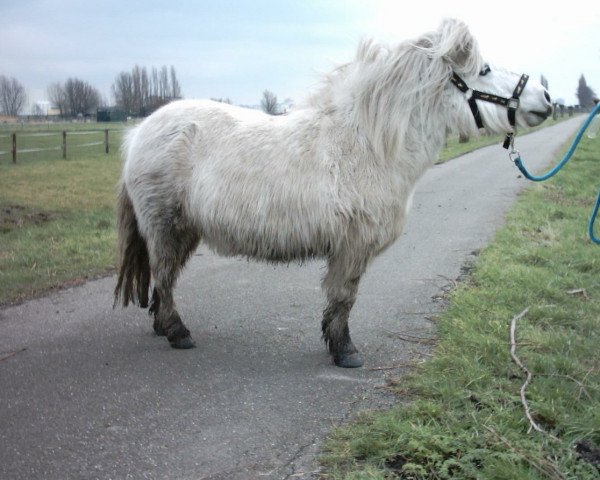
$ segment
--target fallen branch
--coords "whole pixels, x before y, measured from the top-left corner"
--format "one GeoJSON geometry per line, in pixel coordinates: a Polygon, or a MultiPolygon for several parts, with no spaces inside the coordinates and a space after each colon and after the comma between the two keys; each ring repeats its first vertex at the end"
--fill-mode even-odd
{"type": "Polygon", "coordinates": [[[432,337],[424,337],[402,332],[387,331],[388,334],[396,337],[403,341],[414,343],[418,343],[428,345],[433,345],[437,343],[437,339],[432,337]]]}
{"type": "Polygon", "coordinates": [[[440,312],[424,311],[399,311],[396,313],[403,315],[419,315],[417,316],[424,315],[422,316],[427,315],[436,314],[440,312]]]}
{"type": "Polygon", "coordinates": [[[0,361],[3,361],[28,349],[25,347],[19,350],[11,352],[8,353],[1,356],[0,357],[0,361]]]}
{"type": "Polygon", "coordinates": [[[589,298],[586,289],[582,288],[577,288],[567,291],[566,293],[573,296],[578,295],[583,296],[587,301],[589,298]]]}
{"type": "Polygon", "coordinates": [[[517,365],[526,375],[526,379],[520,389],[520,396],[521,402],[524,408],[525,414],[530,424],[529,432],[533,428],[534,430],[547,435],[554,440],[558,440],[558,438],[547,432],[535,422],[532,417],[529,405],[526,398],[526,390],[532,379],[532,374],[530,372],[516,355],[516,348],[517,344],[515,338],[516,322],[525,316],[529,310],[529,306],[518,315],[517,315],[511,320],[510,331],[510,345],[511,343],[510,354],[512,359],[517,365]]]}
{"type": "Polygon", "coordinates": [[[390,370],[404,368],[411,368],[416,366],[417,362],[413,361],[411,362],[400,363],[395,365],[385,366],[374,367],[367,369],[370,371],[375,371],[390,370]]]}

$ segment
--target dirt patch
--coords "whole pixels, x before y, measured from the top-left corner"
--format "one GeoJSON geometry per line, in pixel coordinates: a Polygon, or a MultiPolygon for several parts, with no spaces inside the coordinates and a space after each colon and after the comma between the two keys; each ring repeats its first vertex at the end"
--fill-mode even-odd
{"type": "Polygon", "coordinates": [[[402,474],[402,470],[405,464],[408,463],[408,459],[404,456],[400,454],[390,459],[386,460],[385,464],[387,468],[391,470],[396,474],[402,474]]]}
{"type": "Polygon", "coordinates": [[[54,218],[51,213],[37,210],[27,207],[19,205],[9,205],[7,206],[0,206],[0,233],[7,233],[19,228],[32,225],[41,225],[49,222],[54,218]]]}
{"type": "Polygon", "coordinates": [[[600,471],[600,449],[594,445],[589,442],[584,441],[576,443],[575,448],[576,452],[586,461],[592,465],[595,466],[598,471],[600,471]]]}

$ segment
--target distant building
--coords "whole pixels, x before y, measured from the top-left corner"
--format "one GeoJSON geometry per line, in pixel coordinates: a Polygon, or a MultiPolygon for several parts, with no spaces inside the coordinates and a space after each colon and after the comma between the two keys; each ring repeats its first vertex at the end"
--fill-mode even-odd
{"type": "Polygon", "coordinates": [[[33,105],[32,112],[33,115],[48,116],[51,109],[51,102],[44,100],[40,100],[42,101],[38,101],[33,105]]]}
{"type": "Polygon", "coordinates": [[[60,110],[53,105],[50,101],[44,100],[40,100],[30,104],[21,117],[25,117],[28,119],[50,119],[55,118],[60,116],[60,110]]]}

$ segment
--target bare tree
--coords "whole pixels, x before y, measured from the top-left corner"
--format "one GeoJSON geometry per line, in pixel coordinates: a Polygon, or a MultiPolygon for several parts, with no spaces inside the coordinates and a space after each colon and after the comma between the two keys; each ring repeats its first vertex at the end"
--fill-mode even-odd
{"type": "Polygon", "coordinates": [[[56,82],[51,84],[47,87],[47,91],[48,97],[50,101],[59,111],[59,116],[64,117],[67,112],[67,100],[65,91],[63,86],[60,82],[56,82]]]}
{"type": "Polygon", "coordinates": [[[163,65],[159,73],[159,97],[163,100],[169,97],[170,91],[169,79],[167,66],[163,65]]]}
{"type": "Polygon", "coordinates": [[[85,81],[75,78],[69,78],[65,83],[64,88],[67,100],[68,108],[68,113],[72,116],[85,115],[91,113],[91,111],[98,107],[101,97],[99,91],[85,81]]]}
{"type": "Polygon", "coordinates": [[[3,75],[0,78],[0,111],[9,116],[17,116],[24,106],[27,98],[24,87],[19,81],[14,78],[10,78],[3,75]]]}
{"type": "Polygon", "coordinates": [[[151,95],[155,98],[159,98],[159,77],[158,70],[156,67],[152,67],[151,80],[152,87],[152,91],[151,95]]]}
{"type": "Polygon", "coordinates": [[[112,86],[112,89],[116,104],[123,110],[129,114],[133,112],[134,101],[133,96],[133,80],[131,74],[127,72],[121,72],[116,78],[112,86]]]}
{"type": "Polygon", "coordinates": [[[133,110],[136,112],[142,112],[144,107],[143,102],[142,79],[142,69],[136,64],[133,69],[131,74],[132,78],[133,96],[133,110]]]}
{"type": "Polygon", "coordinates": [[[171,82],[171,98],[174,99],[179,99],[182,97],[180,85],[178,79],[177,79],[175,70],[174,66],[171,66],[170,70],[171,82]]]}
{"type": "Polygon", "coordinates": [[[266,89],[263,93],[263,97],[261,100],[261,107],[264,112],[271,115],[278,115],[278,107],[277,96],[272,92],[266,89]]]}
{"type": "Polygon", "coordinates": [[[142,110],[141,114],[146,115],[149,105],[151,94],[150,87],[150,83],[146,67],[142,67],[141,77],[142,103],[142,110]]]}

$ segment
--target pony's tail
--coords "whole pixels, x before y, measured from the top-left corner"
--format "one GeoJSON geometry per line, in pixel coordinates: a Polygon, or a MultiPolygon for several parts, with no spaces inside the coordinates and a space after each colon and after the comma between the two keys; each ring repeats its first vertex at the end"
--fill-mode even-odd
{"type": "Polygon", "coordinates": [[[114,293],[114,303],[113,308],[122,301],[123,306],[128,306],[129,302],[138,303],[140,307],[144,308],[148,307],[148,296],[151,275],[147,245],[140,233],[132,202],[124,183],[121,187],[121,191],[118,198],[117,211],[118,245],[119,257],[119,272],[117,284],[114,293]]]}

